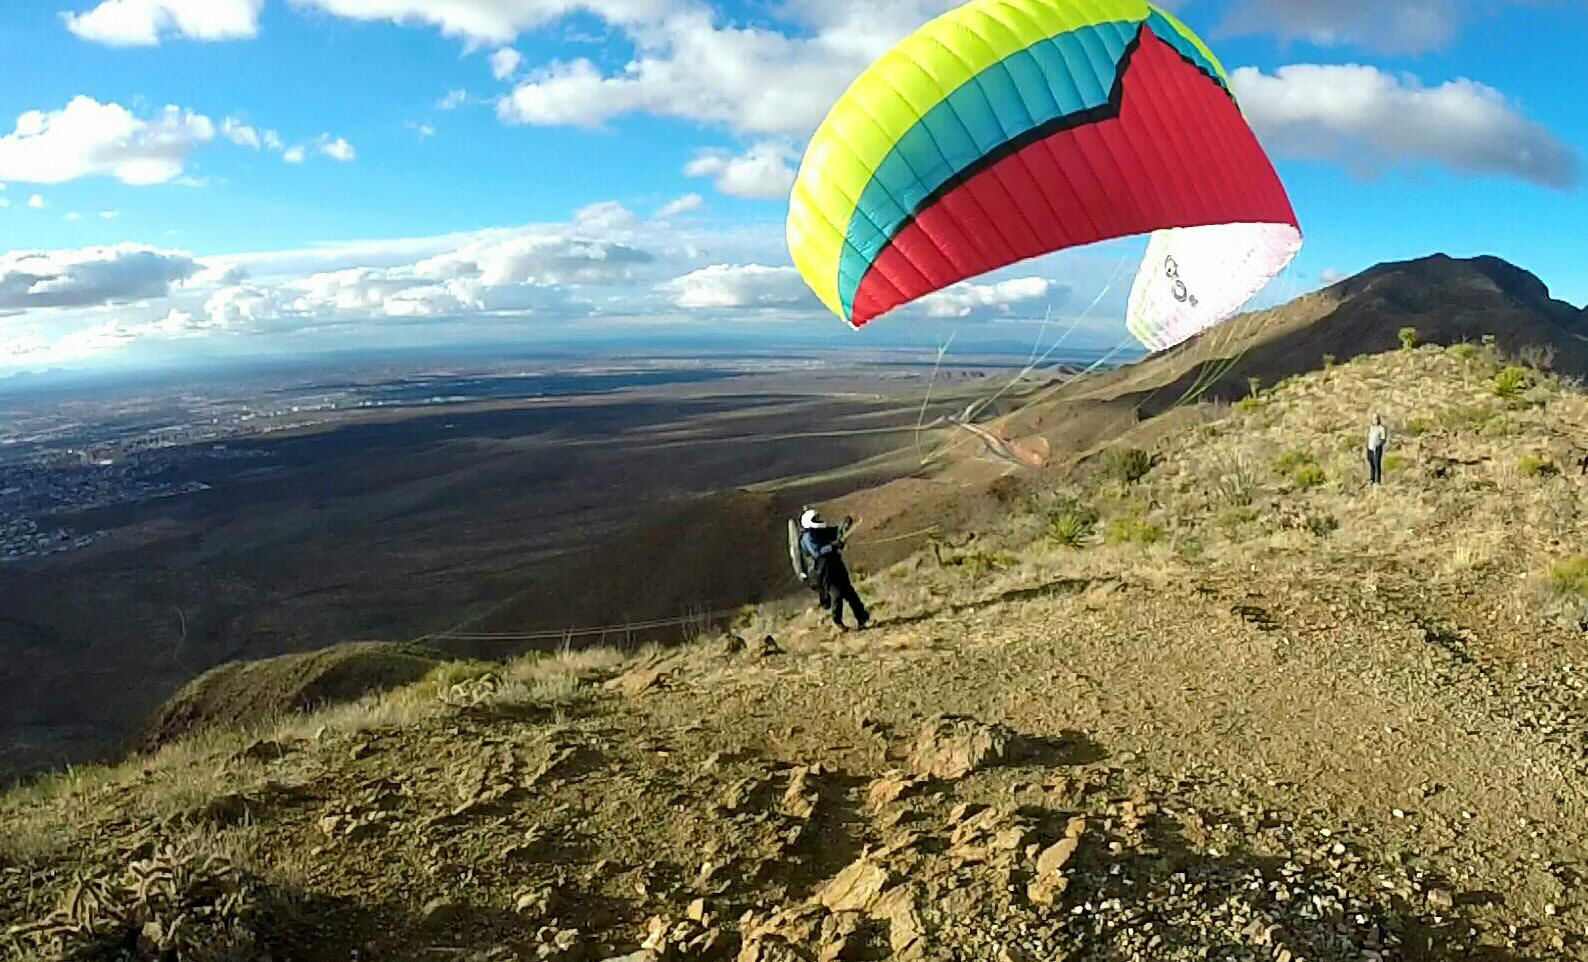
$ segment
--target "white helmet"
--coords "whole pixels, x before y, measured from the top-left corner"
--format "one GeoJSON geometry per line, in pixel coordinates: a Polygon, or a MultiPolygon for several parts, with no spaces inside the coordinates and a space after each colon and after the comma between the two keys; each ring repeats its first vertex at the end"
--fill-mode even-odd
{"type": "Polygon", "coordinates": [[[801,517],[800,522],[802,528],[809,529],[817,528],[822,526],[815,509],[807,509],[801,517]]]}

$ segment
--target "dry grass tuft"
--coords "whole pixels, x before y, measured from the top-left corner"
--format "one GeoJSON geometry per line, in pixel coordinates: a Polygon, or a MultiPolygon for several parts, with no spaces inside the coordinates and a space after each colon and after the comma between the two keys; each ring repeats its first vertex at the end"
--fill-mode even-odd
{"type": "Polygon", "coordinates": [[[1554,563],[1549,570],[1549,579],[1551,587],[1561,594],[1577,600],[1588,600],[1588,557],[1578,557],[1554,563]]]}

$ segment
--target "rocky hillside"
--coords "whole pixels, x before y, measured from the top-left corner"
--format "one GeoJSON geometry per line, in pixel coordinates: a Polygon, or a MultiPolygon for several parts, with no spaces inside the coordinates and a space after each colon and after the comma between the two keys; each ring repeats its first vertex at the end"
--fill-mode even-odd
{"type": "Polygon", "coordinates": [[[1547,286],[1531,273],[1492,256],[1457,260],[1442,254],[1410,261],[1384,264],[1273,309],[1237,317],[1167,353],[1086,384],[1080,397],[1129,397],[1149,417],[1175,407],[1188,391],[1203,399],[1237,400],[1247,395],[1251,377],[1265,384],[1323,368],[1327,357],[1338,363],[1399,348],[1401,331],[1411,328],[1422,343],[1450,345],[1467,342],[1477,345],[1489,337],[1506,354],[1522,356],[1573,376],[1588,376],[1588,312],[1551,297],[1547,286]]]}
{"type": "Polygon", "coordinates": [[[747,612],[735,630],[670,650],[568,652],[502,664],[450,663],[389,694],[241,732],[203,733],[113,769],[80,769],[0,798],[0,950],[15,958],[770,960],[1544,960],[1588,958],[1588,908],[1579,885],[1588,834],[1588,557],[1588,501],[1574,460],[1588,449],[1588,399],[1569,383],[1480,346],[1390,352],[1289,381],[1172,432],[1149,422],[1050,480],[972,538],[945,539],[863,580],[878,621],[867,633],[837,633],[812,610],[747,612]],[[1385,486],[1363,486],[1361,411],[1367,402],[1384,412],[1394,444],[1385,486]]]}

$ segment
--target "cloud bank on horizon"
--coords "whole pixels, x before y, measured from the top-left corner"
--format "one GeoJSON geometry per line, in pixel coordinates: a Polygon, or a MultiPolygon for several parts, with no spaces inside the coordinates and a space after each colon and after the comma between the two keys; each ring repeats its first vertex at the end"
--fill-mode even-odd
{"type": "MultiPolygon", "coordinates": [[[[299,337],[378,344],[384,330],[432,330],[438,340],[574,325],[617,331],[638,326],[794,321],[836,327],[790,267],[780,222],[806,140],[851,79],[905,35],[959,0],[801,0],[763,9],[723,0],[66,0],[26,25],[72,67],[0,96],[14,123],[0,125],[0,369],[108,358],[137,344],[190,352],[218,338],[268,351],[299,337]],[[227,77],[222,98],[202,84],[182,85],[185,69],[218,49],[267,51],[289,68],[295,50],[353,50],[364,44],[431,68],[400,95],[365,73],[367,89],[318,87],[310,100],[282,72],[227,77]],[[284,205],[318,226],[276,229],[244,247],[226,207],[284,205]],[[475,160],[520,149],[541,159],[534,173],[475,160]],[[320,244],[326,236],[384,238],[320,244]]],[[[1537,31],[1552,19],[1588,30],[1588,15],[1564,0],[1184,0],[1169,4],[1221,52],[1244,110],[1290,186],[1315,253],[1285,294],[1379,259],[1444,247],[1438,218],[1451,218],[1450,190],[1462,191],[1475,225],[1528,201],[1580,223],[1584,121],[1537,31]],[[1349,227],[1385,210],[1398,216],[1378,247],[1349,227]],[[1363,198],[1355,210],[1342,210],[1341,185],[1363,198]]],[[[945,325],[1073,312],[1118,274],[1132,247],[1117,243],[1022,264],[927,297],[887,324],[916,327],[929,339],[945,325]]],[[[1082,333],[1111,344],[1124,291],[1111,291],[1082,333]]],[[[1552,256],[1537,224],[1507,234],[1552,256]]],[[[1559,279],[1588,293],[1588,275],[1559,279]]]]}

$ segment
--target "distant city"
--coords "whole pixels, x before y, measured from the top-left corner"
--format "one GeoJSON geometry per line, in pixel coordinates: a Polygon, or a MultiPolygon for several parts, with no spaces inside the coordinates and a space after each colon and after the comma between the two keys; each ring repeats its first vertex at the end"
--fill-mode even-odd
{"type": "Polygon", "coordinates": [[[104,531],[73,531],[52,521],[58,515],[207,491],[209,485],[191,478],[204,461],[270,458],[268,450],[240,444],[283,432],[311,430],[384,408],[417,408],[610,391],[628,387],[717,379],[739,373],[688,362],[473,372],[397,372],[381,369],[323,375],[302,383],[283,385],[278,372],[181,387],[177,390],[114,386],[38,396],[22,392],[0,398],[0,563],[16,562],[87,547],[104,537],[104,531]]]}

